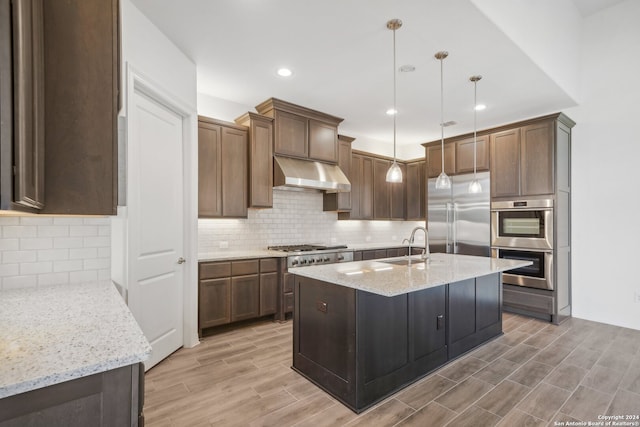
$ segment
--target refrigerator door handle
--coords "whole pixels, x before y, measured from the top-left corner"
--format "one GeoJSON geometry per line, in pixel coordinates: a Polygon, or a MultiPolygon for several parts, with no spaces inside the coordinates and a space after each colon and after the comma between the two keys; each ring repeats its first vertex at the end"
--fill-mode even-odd
{"type": "Polygon", "coordinates": [[[448,202],[446,204],[446,244],[445,249],[446,253],[452,253],[452,250],[450,245],[451,229],[450,211],[452,210],[452,203],[448,202]]]}
{"type": "Polygon", "coordinates": [[[457,228],[458,222],[457,224],[458,203],[454,202],[452,205],[453,219],[452,225],[453,249],[452,253],[457,254],[458,252],[457,228]]]}

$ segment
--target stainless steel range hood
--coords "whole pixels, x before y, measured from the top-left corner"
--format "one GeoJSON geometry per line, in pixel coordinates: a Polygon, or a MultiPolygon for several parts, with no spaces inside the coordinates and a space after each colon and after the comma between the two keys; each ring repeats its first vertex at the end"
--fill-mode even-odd
{"type": "Polygon", "coordinates": [[[304,160],[278,156],[274,156],[274,187],[292,187],[321,190],[328,192],[349,192],[351,189],[351,184],[341,169],[336,165],[327,164],[310,160],[304,160]]]}

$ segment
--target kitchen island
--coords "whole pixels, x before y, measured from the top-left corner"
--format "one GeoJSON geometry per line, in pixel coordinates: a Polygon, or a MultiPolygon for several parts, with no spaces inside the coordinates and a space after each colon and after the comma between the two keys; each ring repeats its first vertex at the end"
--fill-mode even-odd
{"type": "Polygon", "coordinates": [[[462,255],[432,254],[426,262],[417,256],[289,269],[295,274],[294,341],[293,368],[354,411],[359,412],[472,349],[502,334],[502,297],[501,272],[530,264],[528,262],[462,255]]]}
{"type": "Polygon", "coordinates": [[[141,362],[147,359],[151,351],[149,344],[122,298],[111,282],[62,285],[39,288],[20,289],[0,291],[0,426],[39,426],[138,425],[142,423],[144,368],[141,362]]]}

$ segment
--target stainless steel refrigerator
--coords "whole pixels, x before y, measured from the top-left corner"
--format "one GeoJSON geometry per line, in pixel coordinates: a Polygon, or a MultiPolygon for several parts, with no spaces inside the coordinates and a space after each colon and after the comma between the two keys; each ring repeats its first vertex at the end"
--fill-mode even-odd
{"type": "Polygon", "coordinates": [[[468,193],[469,184],[474,178],[473,174],[451,176],[452,184],[451,188],[447,190],[435,189],[436,178],[428,179],[428,202],[427,223],[430,252],[452,253],[483,256],[491,257],[490,246],[490,189],[489,172],[477,173],[477,177],[483,189],[480,193],[468,193]]]}

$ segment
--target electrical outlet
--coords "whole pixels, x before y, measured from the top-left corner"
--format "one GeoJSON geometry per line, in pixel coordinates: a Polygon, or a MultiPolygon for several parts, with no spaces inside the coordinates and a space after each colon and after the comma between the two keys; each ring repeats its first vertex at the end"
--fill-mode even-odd
{"type": "Polygon", "coordinates": [[[219,246],[221,249],[225,249],[229,247],[229,245],[228,241],[221,241],[219,242],[219,246]]]}

